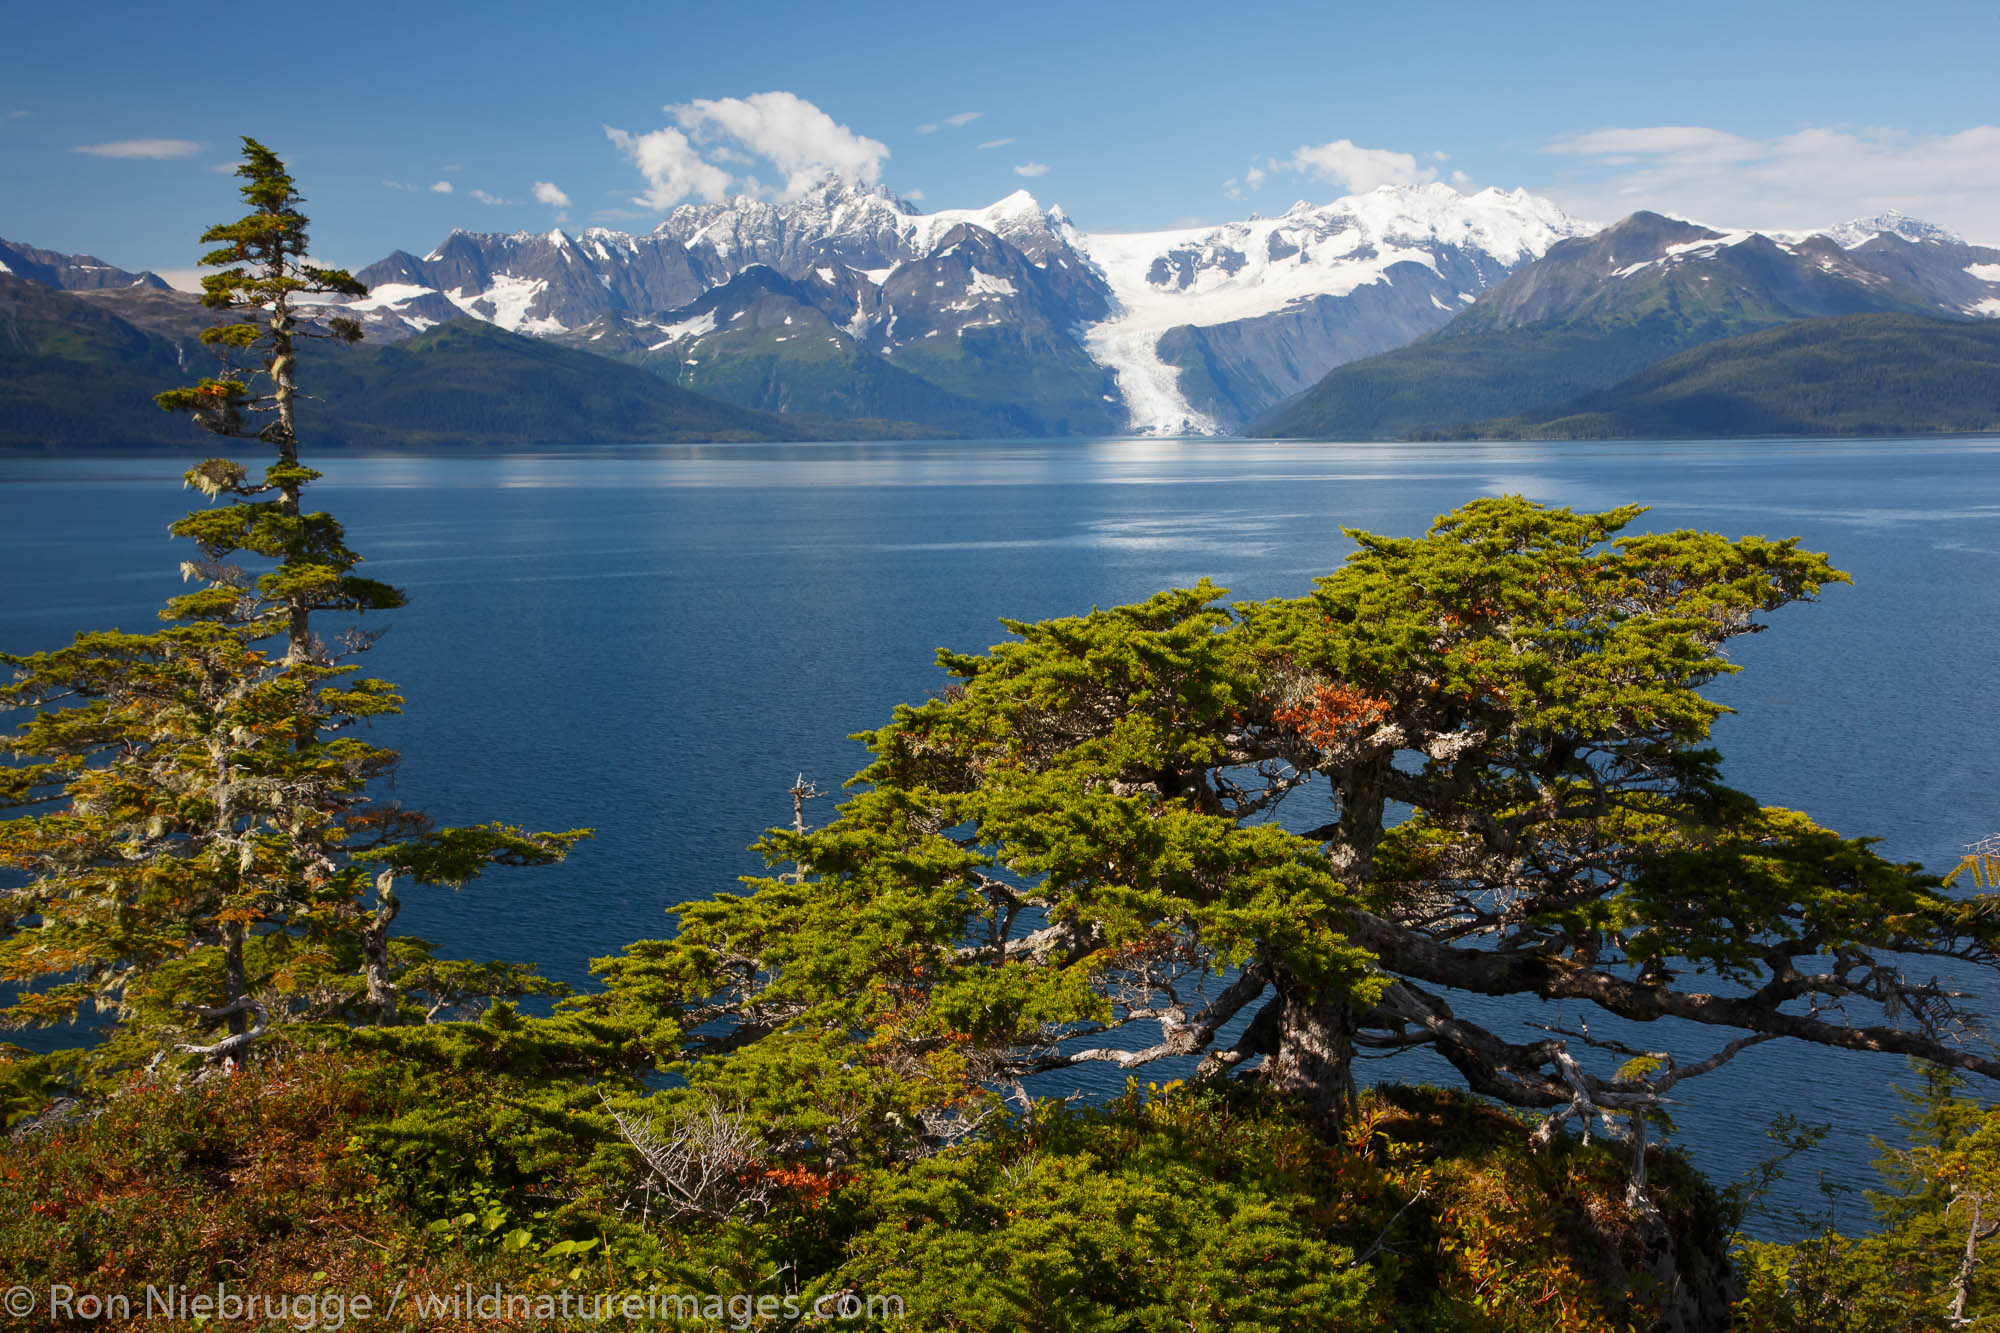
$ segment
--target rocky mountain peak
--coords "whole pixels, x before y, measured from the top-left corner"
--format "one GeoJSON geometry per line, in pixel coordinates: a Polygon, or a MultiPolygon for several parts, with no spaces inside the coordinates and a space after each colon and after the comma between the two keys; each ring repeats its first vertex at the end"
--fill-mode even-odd
{"type": "Polygon", "coordinates": [[[63,290],[78,291],[133,287],[164,291],[172,289],[166,281],[150,271],[133,272],[121,269],[91,255],[67,254],[0,239],[0,271],[45,286],[63,290]]]}
{"type": "Polygon", "coordinates": [[[1965,238],[1950,228],[1912,217],[1894,208],[1872,217],[1853,219],[1822,230],[1819,234],[1829,237],[1844,249],[1853,249],[1885,234],[1912,242],[1922,243],[1927,242],[1960,246],[1967,245],[1965,238]]]}

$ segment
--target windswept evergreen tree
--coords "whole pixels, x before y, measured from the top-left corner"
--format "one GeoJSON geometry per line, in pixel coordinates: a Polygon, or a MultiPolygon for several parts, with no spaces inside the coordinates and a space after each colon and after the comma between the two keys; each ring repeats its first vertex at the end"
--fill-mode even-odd
{"type": "Polygon", "coordinates": [[[1793,542],[1690,532],[1620,536],[1639,509],[1577,514],[1512,498],[1474,501],[1411,539],[1352,533],[1361,548],[1309,596],[1228,607],[1207,583],[1089,615],[1007,627],[1018,637],[983,654],[940,654],[951,684],[864,737],[875,755],[836,819],[820,830],[776,830],[762,844],[776,871],[742,895],[685,905],[674,940],[636,945],[605,966],[611,993],[669,1067],[844,1154],[924,1152],[948,1141],[1000,1093],[1020,1100],[1089,1068],[1134,1072],[1174,1060],[1206,1081],[1253,1077],[1331,1124],[1349,1114],[1358,1058],[1433,1049],[1477,1092],[1544,1113],[1541,1138],[1571,1120],[1628,1137],[1634,1204],[1645,1207],[1646,1126],[1674,1085],[1775,1038],[1911,1056],[2000,1079],[2000,1060],[1960,1038],[1974,1018],[1950,986],[1906,974],[1907,959],[2000,963],[1994,898],[1954,898],[1933,877],[1723,784],[1709,726],[1723,710],[1699,691],[1734,666],[1724,649],[1770,613],[1846,577],[1793,542]],[[1516,1040],[1454,1003],[1461,993],[1565,1003],[1532,1040],[1516,1040]],[[1639,1025],[1582,1027],[1578,1011],[1639,1025]]]}
{"type": "Polygon", "coordinates": [[[191,513],[171,528],[201,550],[181,571],[204,586],[169,600],[156,633],[90,632],[56,652],[0,656],[17,678],[0,689],[0,705],[35,710],[12,738],[0,742],[0,806],[30,812],[0,824],[0,863],[21,877],[0,911],[0,976],[18,989],[0,1020],[12,1026],[73,1022],[91,1005],[117,1018],[109,1060],[140,1059],[170,1043],[211,1058],[240,1054],[273,1022],[303,1018],[369,1021],[440,1015],[487,996],[551,988],[527,967],[443,963],[420,941],[391,939],[399,880],[459,885],[493,863],[526,864],[559,860],[583,832],[527,834],[506,825],[446,829],[377,795],[398,756],[355,735],[358,725],[399,711],[402,700],[387,682],[359,675],[350,659],[372,640],[345,621],[332,641],[311,619],[401,607],[401,591],[353,572],[360,561],[337,520],[302,504],[303,489],[320,474],[300,464],[295,346],[304,337],[358,338],[359,326],[339,318],[308,327],[295,305],[301,294],[365,292],[348,274],[306,263],[307,225],[291,178],[268,148],[245,138],[242,193],[254,212],[204,233],[205,264],[232,266],[205,279],[205,303],[236,316],[204,334],[225,355],[224,375],[158,397],[216,434],[256,438],[277,452],[258,482],[235,460],[212,458],[188,471],[188,483],[227,502],[191,513]]]}

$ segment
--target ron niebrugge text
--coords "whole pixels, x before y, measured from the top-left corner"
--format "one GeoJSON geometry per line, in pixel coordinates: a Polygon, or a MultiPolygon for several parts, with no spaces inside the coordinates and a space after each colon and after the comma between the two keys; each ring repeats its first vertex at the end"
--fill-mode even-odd
{"type": "Polygon", "coordinates": [[[724,1295],[658,1291],[607,1294],[566,1291],[533,1294],[465,1286],[445,1292],[410,1292],[400,1283],[388,1297],[328,1292],[271,1294],[233,1290],[225,1284],[201,1288],[148,1285],[140,1294],[83,1292],[65,1284],[51,1284],[44,1290],[18,1284],[0,1296],[0,1311],[17,1319],[36,1315],[84,1323],[138,1318],[191,1323],[278,1322],[300,1331],[334,1333],[351,1325],[395,1318],[483,1320],[572,1319],[588,1321],[705,1320],[746,1328],[761,1320],[822,1321],[901,1319],[905,1310],[899,1296],[865,1296],[852,1292],[827,1293],[812,1299],[791,1295],[724,1295]]]}

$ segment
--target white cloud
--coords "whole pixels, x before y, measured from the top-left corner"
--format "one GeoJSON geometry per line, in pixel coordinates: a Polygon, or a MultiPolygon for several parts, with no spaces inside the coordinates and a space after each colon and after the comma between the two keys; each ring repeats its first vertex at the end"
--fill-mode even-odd
{"type": "Polygon", "coordinates": [[[792,197],[807,191],[831,172],[863,186],[879,183],[882,162],[890,155],[886,144],[860,135],[838,123],[812,103],[789,92],[773,90],[743,98],[698,99],[664,108],[682,129],[699,142],[727,139],[775,166],[785,179],[784,194],[792,197]]]}
{"type": "MultiPolygon", "coordinates": [[[[425,186],[384,179],[382,183],[386,187],[400,191],[413,192],[427,192],[445,195],[454,194],[453,184],[446,180],[439,180],[425,186]]],[[[476,190],[472,194],[486,203],[501,203],[505,201],[476,190]]]]}
{"type": "Polygon", "coordinates": [[[446,174],[455,174],[465,171],[463,164],[446,164],[439,169],[446,174]]]}
{"type": "Polygon", "coordinates": [[[198,293],[203,292],[202,279],[213,270],[198,268],[188,269],[158,269],[152,270],[165,281],[176,291],[198,293]]]}
{"type": "Polygon", "coordinates": [[[1544,152],[1598,158],[1615,163],[1631,163],[1650,156],[1672,156],[1686,162],[1725,163],[1747,160],[1759,153],[1755,142],[1731,133],[1695,126],[1657,126],[1631,129],[1606,129],[1562,136],[1545,146],[1544,152]]]}
{"type": "Polygon", "coordinates": [[[890,150],[882,142],[858,134],[835,121],[814,104],[789,92],[772,90],[742,98],[697,99],[664,107],[676,125],[639,136],[607,125],[604,132],[645,175],[649,188],[633,201],[663,212],[689,197],[715,203],[733,191],[759,196],[769,193],[754,174],[733,175],[721,165],[746,166],[765,161],[776,168],[784,183],[776,192],[787,199],[806,192],[831,173],[860,185],[877,185],[890,150]]]}
{"type": "Polygon", "coordinates": [[[1020,176],[1033,178],[1048,174],[1051,169],[1047,164],[1031,161],[1030,162],[1018,165],[1013,168],[1014,173],[1020,176]]]}
{"type": "Polygon", "coordinates": [[[97,144],[76,146],[73,151],[100,157],[124,159],[173,159],[189,156],[199,151],[200,145],[189,140],[161,138],[149,138],[115,141],[97,144]]]}
{"type": "Polygon", "coordinates": [[[542,181],[535,181],[532,187],[534,197],[538,202],[558,208],[567,208],[571,206],[571,201],[568,195],[553,183],[542,181]]]}
{"type": "Polygon", "coordinates": [[[1289,161],[1276,165],[1277,169],[1297,171],[1322,178],[1350,193],[1364,193],[1384,185],[1407,186],[1427,183],[1438,179],[1435,167],[1420,167],[1413,155],[1386,150],[1363,148],[1346,139],[1340,139],[1318,146],[1301,146],[1289,161]]]}
{"type": "Polygon", "coordinates": [[[1010,145],[1016,142],[1014,138],[1009,137],[990,140],[978,144],[978,150],[988,150],[1010,145]]]}
{"type": "Polygon", "coordinates": [[[472,197],[483,204],[491,206],[505,205],[511,202],[503,197],[493,195],[481,188],[474,188],[469,192],[472,197]]]}
{"type": "Polygon", "coordinates": [[[1270,172],[1283,169],[1275,160],[1267,158],[1265,164],[1261,166],[1253,161],[1240,180],[1234,176],[1223,182],[1222,191],[1231,200],[1241,199],[1246,189],[1253,191],[1260,189],[1270,172]]]}
{"type": "Polygon", "coordinates": [[[32,117],[33,112],[27,109],[15,109],[8,113],[8,119],[20,119],[32,117]]]}
{"type": "Polygon", "coordinates": [[[666,128],[638,136],[606,126],[606,135],[637,166],[650,187],[633,201],[663,213],[690,195],[712,203],[725,197],[731,183],[729,173],[703,160],[688,139],[679,129],[666,128]]]}
{"type": "Polygon", "coordinates": [[[945,127],[957,128],[962,127],[982,117],[984,112],[960,112],[945,117],[939,122],[926,123],[916,127],[917,133],[925,135],[933,134],[945,127]]]}
{"type": "Polygon", "coordinates": [[[1845,130],[1812,128],[1761,140],[1701,126],[1607,128],[1561,136],[1544,147],[1546,153],[1575,160],[1575,166],[1543,191],[1576,214],[1610,220],[1641,209],[1668,212],[1720,225],[1764,229],[1806,229],[1894,209],[1955,228],[1980,243],[2000,242],[2000,126],[1983,125],[1948,134],[1922,135],[1892,128],[1845,130]]]}
{"type": "Polygon", "coordinates": [[[921,202],[925,197],[924,192],[921,188],[916,188],[903,193],[903,198],[912,202],[921,202]]]}

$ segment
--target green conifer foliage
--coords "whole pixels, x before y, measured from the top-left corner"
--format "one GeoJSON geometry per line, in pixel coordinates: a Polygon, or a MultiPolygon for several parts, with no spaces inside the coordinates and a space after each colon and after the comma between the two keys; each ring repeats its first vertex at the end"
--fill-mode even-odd
{"type": "MultiPolygon", "coordinates": [[[[236,461],[212,458],[189,471],[188,483],[227,501],[172,525],[203,552],[181,569],[205,587],[169,600],[155,633],[89,632],[55,652],[0,656],[16,678],[0,688],[0,706],[31,710],[15,735],[0,741],[0,808],[26,812],[0,824],[0,864],[18,878],[0,907],[0,977],[17,988],[0,1021],[11,1026],[75,1022],[90,1005],[118,1020],[106,1053],[113,1064],[174,1046],[211,1057],[237,1056],[274,1023],[299,1019],[374,1021],[446,1016],[489,998],[551,989],[528,968],[437,961],[422,941],[390,939],[399,880],[459,886],[492,863],[531,864],[558,860],[584,832],[528,834],[506,825],[445,829],[376,795],[398,756],[358,737],[360,725],[400,711],[402,697],[349,660],[371,641],[348,625],[330,642],[314,632],[311,615],[389,609],[404,603],[400,591],[352,573],[359,561],[334,518],[302,507],[302,489],[319,475],[298,461],[294,343],[307,335],[292,304],[300,294],[362,292],[349,275],[304,264],[307,225],[289,175],[269,150],[246,138],[243,193],[256,212],[205,233],[206,263],[236,265],[205,280],[207,304],[238,316],[205,336],[231,359],[250,358],[269,391],[252,394],[243,378],[212,379],[159,397],[219,434],[254,435],[278,454],[257,485],[236,461]]],[[[336,318],[324,332],[351,339],[359,328],[336,318]]]]}
{"type": "Polygon", "coordinates": [[[276,460],[265,468],[261,484],[250,484],[247,469],[229,460],[211,460],[190,471],[188,482],[211,496],[227,495],[236,503],[187,516],[172,531],[196,542],[210,563],[200,570],[214,586],[178,601],[172,609],[187,618],[241,616],[245,605],[225,592],[248,590],[221,562],[241,551],[274,562],[255,582],[259,613],[286,631],[288,660],[301,661],[314,655],[308,620],[313,610],[361,611],[401,606],[401,592],[351,573],[360,558],[345,546],[342,528],[326,514],[302,511],[301,489],[320,474],[299,464],[297,345],[314,337],[353,343],[361,337],[361,326],[350,317],[335,315],[316,327],[301,316],[300,297],[366,295],[366,288],[345,271],[308,264],[308,225],[293,180],[274,152],[245,137],[241,193],[254,212],[204,231],[202,264],[222,269],[203,278],[203,304],[232,316],[201,335],[223,358],[223,374],[157,396],[162,409],[189,413],[202,428],[223,436],[250,436],[276,447],[276,460]]]}
{"type": "Polygon", "coordinates": [[[1962,1074],[1932,1063],[1917,1062],[1918,1088],[1899,1090],[1909,1107],[1899,1118],[1907,1136],[1904,1147],[1884,1149],[1876,1164],[1883,1189],[1866,1192],[1879,1231],[1849,1236],[1834,1228],[1835,1214],[1809,1220],[1817,1229],[1795,1242],[1744,1241],[1737,1257],[1745,1279],[1736,1325],[1748,1333],[1934,1333],[1935,1329],[1988,1330],[2000,1327],[2000,1281],[1994,1277],[1993,1243],[2000,1234],[2000,1108],[1967,1095],[1969,1082],[1962,1074]]]}
{"type": "Polygon", "coordinates": [[[610,995],[664,1063],[820,1142],[897,1153],[946,1142],[998,1095],[1025,1102],[1027,1079],[1182,1058],[1204,1079],[1251,1075],[1332,1120],[1347,1112],[1358,1057],[1433,1048],[1477,1091],[1544,1112],[1543,1136],[1571,1118],[1629,1138],[1635,1203],[1645,1203],[1645,1127],[1672,1085],[1776,1037],[1916,1056],[1997,1078],[2000,1063],[1957,1040],[1963,1013],[1947,987],[1905,978],[1899,958],[1995,962],[1993,900],[1953,898],[1918,870],[1723,785],[1708,731],[1722,709],[1700,689],[1735,667],[1724,649],[1770,613],[1846,577],[1793,542],[1688,531],[1622,536],[1637,507],[1586,515],[1509,498],[1469,503],[1411,539],[1352,533],[1360,549],[1309,596],[1228,607],[1207,583],[1129,606],[1009,628],[1016,637],[983,654],[940,654],[952,684],[864,737],[876,756],[826,828],[774,831],[762,845],[776,872],[737,894],[682,907],[679,934],[605,963],[610,995]],[[1683,1019],[1676,1042],[1569,1026],[1550,1011],[1542,1039],[1520,1041],[1453,1009],[1453,991],[1551,1000],[1636,1022],[1683,1019]]]}

